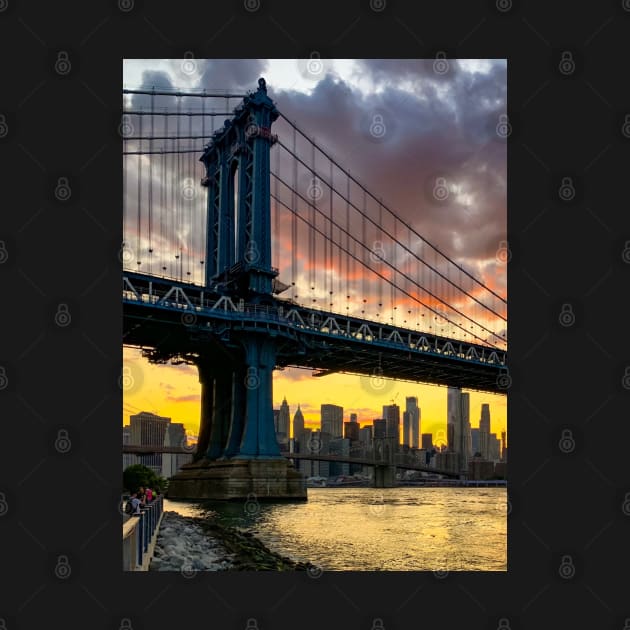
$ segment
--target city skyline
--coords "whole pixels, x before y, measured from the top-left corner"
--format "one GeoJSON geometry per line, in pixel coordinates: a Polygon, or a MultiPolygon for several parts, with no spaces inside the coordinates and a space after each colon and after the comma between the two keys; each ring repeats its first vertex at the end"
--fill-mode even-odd
{"type": "MultiPolygon", "coordinates": [[[[333,375],[342,382],[341,392],[345,390],[344,385],[354,383],[360,391],[353,394],[346,393],[337,398],[327,390],[326,379],[332,377],[312,378],[309,371],[303,370],[304,374],[303,387],[296,389],[294,381],[285,382],[297,393],[300,388],[303,400],[297,396],[292,396],[288,387],[284,394],[275,379],[284,372],[278,372],[274,377],[274,398],[273,409],[280,409],[286,398],[291,420],[299,405],[304,417],[305,427],[315,430],[320,427],[321,405],[326,404],[340,405],[343,409],[343,422],[349,421],[351,413],[356,413],[360,427],[371,425],[374,419],[382,418],[382,407],[390,404],[394,396],[397,405],[401,400],[400,413],[401,444],[402,436],[404,403],[407,397],[417,397],[421,415],[421,433],[433,433],[434,439],[441,430],[445,442],[447,438],[447,388],[397,381],[385,381],[381,391],[386,392],[381,399],[374,391],[370,396],[361,386],[369,382],[370,378],[343,374],[333,375]],[[371,403],[369,407],[355,405],[360,400],[371,403]]],[[[183,423],[190,439],[195,441],[199,426],[200,384],[190,376],[196,375],[196,367],[187,365],[173,366],[156,365],[139,379],[149,378],[145,391],[151,392],[152,398],[144,394],[145,386],[140,386],[125,395],[124,404],[123,425],[129,424],[129,416],[144,411],[171,418],[175,421],[183,423]],[[182,381],[181,388],[161,379],[160,370],[171,376],[174,371],[182,381]]],[[[464,390],[470,396],[470,428],[479,428],[483,404],[489,404],[492,432],[499,434],[504,430],[509,433],[507,423],[507,396],[464,390]]],[[[146,362],[141,358],[135,358],[136,363],[146,362]]],[[[292,422],[289,422],[290,436],[292,438],[292,422]]],[[[142,369],[136,365],[131,373],[142,369]]]]}

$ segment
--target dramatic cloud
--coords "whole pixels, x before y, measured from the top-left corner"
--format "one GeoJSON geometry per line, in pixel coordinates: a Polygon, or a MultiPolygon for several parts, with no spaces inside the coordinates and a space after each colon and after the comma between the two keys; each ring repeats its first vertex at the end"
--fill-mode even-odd
{"type": "Polygon", "coordinates": [[[374,192],[402,218],[408,221],[432,242],[456,258],[494,257],[500,241],[506,238],[506,143],[496,132],[500,116],[506,113],[506,68],[503,62],[494,63],[486,74],[463,72],[454,61],[452,75],[447,77],[436,74],[425,61],[381,61],[361,61],[363,69],[379,91],[365,95],[338,78],[328,75],[308,95],[300,92],[274,92],[273,97],[282,113],[313,137],[374,192]],[[443,204],[432,195],[438,178],[444,178],[450,197],[443,204]],[[378,143],[369,128],[376,123],[382,123],[384,134],[378,143]],[[404,90],[397,87],[403,79],[409,83],[404,90]]]}
{"type": "MultiPolygon", "coordinates": [[[[361,60],[351,64],[328,64],[322,78],[305,83],[303,69],[299,62],[278,63],[261,60],[195,60],[194,72],[187,72],[180,59],[152,66],[150,61],[135,64],[144,89],[226,90],[237,94],[256,89],[259,76],[266,76],[269,94],[284,117],[292,121],[399,217],[395,219],[368,196],[365,207],[363,192],[336,167],[332,168],[319,152],[313,157],[308,141],[297,135],[296,150],[305,163],[296,168],[298,198],[272,177],[272,193],[281,200],[274,208],[274,254],[284,282],[294,282],[298,301],[317,306],[343,312],[362,314],[362,300],[367,299],[367,314],[374,316],[379,302],[389,300],[389,288],[376,274],[365,277],[360,261],[367,261],[388,279],[405,288],[416,298],[398,294],[395,299],[400,311],[418,309],[418,299],[429,308],[447,310],[428,294],[429,267],[418,267],[417,255],[442,274],[455,277],[460,273],[416,237],[405,224],[499,294],[506,296],[506,266],[496,259],[506,241],[506,141],[496,130],[506,111],[506,61],[450,61],[439,67],[431,60],[361,60]],[[311,238],[305,224],[294,218],[290,210],[312,221],[339,244],[328,259],[323,236],[311,238]],[[309,190],[314,180],[309,167],[316,169],[321,196],[316,209],[309,205],[309,190]],[[384,263],[369,262],[368,249],[381,251],[384,263]],[[376,224],[363,227],[359,212],[364,209],[376,224]],[[297,221],[298,247],[292,242],[291,221],[297,221]],[[420,290],[402,274],[427,285],[427,290],[420,290]],[[377,295],[378,284],[385,285],[385,299],[377,295]],[[340,251],[346,246],[359,261],[340,251]],[[330,179],[339,193],[330,194],[330,179]],[[332,227],[326,216],[331,216],[338,226],[332,227]],[[402,241],[397,246],[387,232],[402,241]],[[348,192],[350,209],[342,196],[348,192]]],[[[125,235],[133,252],[130,267],[201,283],[204,269],[205,190],[198,185],[203,172],[199,157],[205,139],[189,139],[190,155],[126,155],[125,235]],[[152,181],[152,216],[144,207],[152,181]]],[[[134,135],[186,135],[207,137],[230,116],[223,115],[212,118],[198,116],[178,121],[175,117],[130,117],[134,135]]],[[[154,108],[223,112],[235,106],[239,99],[202,99],[191,97],[128,95],[126,108],[134,110],[154,108]]],[[[283,145],[272,148],[272,171],[291,186],[293,182],[293,130],[282,117],[273,126],[283,145]]],[[[505,313],[499,301],[460,274],[465,290],[497,312],[505,313]]],[[[126,141],[126,150],[170,150],[173,141],[126,141]]],[[[472,313],[473,302],[462,294],[451,296],[451,304],[472,313]]],[[[487,338],[482,327],[472,330],[478,338],[487,338]]]]}

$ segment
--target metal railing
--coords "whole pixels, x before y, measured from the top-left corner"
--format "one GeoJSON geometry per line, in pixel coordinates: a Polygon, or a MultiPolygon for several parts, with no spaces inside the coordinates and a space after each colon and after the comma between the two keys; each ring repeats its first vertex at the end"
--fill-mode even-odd
{"type": "Polygon", "coordinates": [[[161,496],[149,503],[140,506],[140,514],[132,514],[128,520],[123,523],[123,571],[147,571],[163,511],[163,497],[161,496]]]}
{"type": "Polygon", "coordinates": [[[151,304],[164,308],[180,310],[233,319],[247,318],[281,324],[292,329],[299,329],[321,334],[332,335],[402,348],[423,354],[438,356],[456,357],[469,363],[494,366],[505,369],[507,359],[505,351],[491,346],[483,346],[418,330],[414,331],[402,327],[292,304],[272,305],[246,304],[242,302],[234,304],[230,298],[223,297],[217,301],[204,297],[202,287],[194,287],[200,291],[199,296],[174,286],[167,288],[153,287],[135,289],[131,278],[123,276],[123,300],[151,304]],[[324,326],[329,321],[331,326],[324,326]]]}

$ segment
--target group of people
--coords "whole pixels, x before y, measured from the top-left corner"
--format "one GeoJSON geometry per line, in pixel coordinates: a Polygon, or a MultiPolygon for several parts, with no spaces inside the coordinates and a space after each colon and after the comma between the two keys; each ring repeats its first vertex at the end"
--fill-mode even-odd
{"type": "Polygon", "coordinates": [[[131,503],[131,509],[130,514],[141,514],[141,505],[146,505],[157,499],[160,494],[159,488],[155,491],[148,487],[146,489],[141,486],[138,490],[132,493],[128,501],[131,503]]]}

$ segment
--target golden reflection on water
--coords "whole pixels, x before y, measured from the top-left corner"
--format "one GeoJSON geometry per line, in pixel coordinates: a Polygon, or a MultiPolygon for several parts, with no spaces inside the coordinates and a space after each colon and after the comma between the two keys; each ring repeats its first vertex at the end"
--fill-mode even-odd
{"type": "MultiPolygon", "coordinates": [[[[252,510],[251,500],[246,510],[243,502],[209,503],[204,506],[215,511],[223,523],[240,527],[252,532],[273,550],[298,560],[309,561],[326,570],[342,571],[373,570],[418,571],[507,571],[507,493],[505,488],[440,488],[400,487],[388,489],[360,488],[308,488],[308,502],[268,504],[261,502],[252,510]]],[[[191,503],[166,501],[164,509],[177,511],[184,515],[200,515],[200,506],[191,503]]]]}

